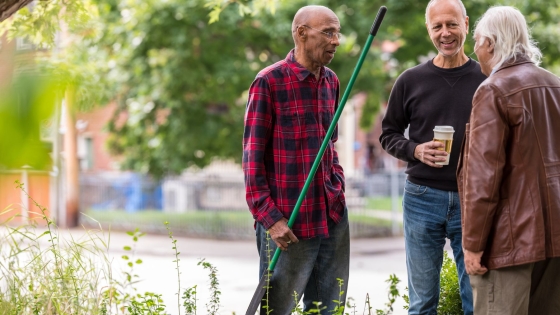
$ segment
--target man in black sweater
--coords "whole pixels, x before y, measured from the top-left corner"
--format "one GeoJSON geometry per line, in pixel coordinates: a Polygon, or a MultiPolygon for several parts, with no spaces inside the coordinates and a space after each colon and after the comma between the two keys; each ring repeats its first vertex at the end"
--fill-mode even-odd
{"type": "Polygon", "coordinates": [[[430,37],[439,54],[433,59],[406,71],[397,79],[390,96],[386,113],[382,123],[381,144],[388,153],[408,163],[403,201],[405,242],[410,303],[409,314],[436,315],[439,297],[439,279],[445,242],[449,237],[458,272],[463,310],[465,315],[473,313],[472,302],[472,290],[465,270],[462,251],[460,205],[456,177],[456,170],[461,143],[471,110],[472,97],[481,82],[486,78],[481,72],[479,64],[464,54],[464,42],[468,33],[468,17],[464,6],[460,0],[431,0],[426,9],[426,26],[430,37]],[[440,165],[447,157],[442,143],[434,141],[434,127],[441,125],[452,126],[455,130],[448,165],[440,165]],[[408,139],[404,134],[408,127],[408,139]]]}

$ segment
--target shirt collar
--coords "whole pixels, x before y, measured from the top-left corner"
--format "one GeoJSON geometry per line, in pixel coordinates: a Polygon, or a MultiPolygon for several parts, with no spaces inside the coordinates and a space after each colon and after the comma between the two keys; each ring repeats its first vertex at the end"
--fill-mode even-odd
{"type": "MultiPolygon", "coordinates": [[[[295,51],[293,48],[288,54],[285,60],[289,67],[293,70],[299,81],[302,81],[306,79],[309,75],[313,75],[308,69],[304,67],[296,61],[294,53],[295,51]]],[[[320,70],[320,78],[323,78],[325,75],[325,68],[323,65],[320,70]]]]}

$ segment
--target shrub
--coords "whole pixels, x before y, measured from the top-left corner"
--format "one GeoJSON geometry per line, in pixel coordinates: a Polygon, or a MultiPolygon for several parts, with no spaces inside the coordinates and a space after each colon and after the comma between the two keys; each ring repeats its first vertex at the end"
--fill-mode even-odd
{"type": "MultiPolygon", "coordinates": [[[[449,257],[447,251],[444,251],[442,268],[440,276],[440,290],[439,301],[437,310],[437,314],[442,315],[463,315],[462,304],[460,293],[458,275],[455,263],[453,259],[449,257]]],[[[406,304],[404,308],[408,310],[409,300],[408,295],[403,295],[406,304]]]]}
{"type": "Polygon", "coordinates": [[[456,265],[453,259],[448,256],[447,251],[444,251],[444,256],[440,279],[440,293],[439,302],[437,310],[437,313],[443,315],[463,315],[462,304],[460,293],[458,275],[456,265]]]}

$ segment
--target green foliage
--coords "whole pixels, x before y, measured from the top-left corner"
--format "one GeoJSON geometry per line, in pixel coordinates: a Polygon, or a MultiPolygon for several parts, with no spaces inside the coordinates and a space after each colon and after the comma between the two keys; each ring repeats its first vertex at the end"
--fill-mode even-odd
{"type": "MultiPolygon", "coordinates": [[[[112,153],[124,155],[123,167],[161,176],[182,171],[189,166],[203,167],[216,158],[240,160],[246,93],[257,72],[261,69],[285,57],[292,47],[291,24],[294,13],[306,1],[256,1],[246,6],[242,2],[220,8],[219,22],[210,24],[208,20],[208,8],[223,3],[219,1],[209,1],[206,7],[198,1],[171,0],[167,1],[129,1],[109,0],[99,4],[101,30],[97,39],[86,43],[96,55],[100,52],[109,66],[106,78],[116,90],[119,102],[119,110],[109,128],[112,135],[108,144],[112,153]],[[129,116],[126,122],[116,121],[121,112],[129,116]]],[[[373,18],[367,15],[367,23],[357,23],[353,16],[358,14],[358,10],[350,11],[346,5],[334,5],[341,15],[347,40],[342,44],[332,66],[345,86],[349,79],[373,18]]],[[[378,79],[385,76],[379,56],[379,45],[375,44],[370,54],[355,85],[355,89],[375,93],[383,88],[378,79]]],[[[332,1],[320,1],[320,4],[330,5],[332,1]]]]}
{"type": "Polygon", "coordinates": [[[218,312],[220,304],[220,297],[221,293],[219,290],[219,281],[217,277],[217,268],[210,263],[205,261],[205,259],[201,259],[198,264],[203,266],[203,268],[209,270],[209,274],[210,284],[209,288],[210,292],[210,301],[206,304],[207,310],[207,315],[214,315],[218,312]]]}
{"type": "Polygon", "coordinates": [[[182,297],[183,301],[183,306],[185,310],[185,315],[196,315],[197,305],[197,301],[196,297],[197,293],[197,287],[195,284],[194,286],[185,290],[182,297]]]}
{"type": "MultiPolygon", "coordinates": [[[[39,228],[35,225],[12,227],[4,223],[0,230],[3,240],[0,244],[0,278],[3,282],[0,292],[0,314],[11,315],[30,315],[47,314],[70,315],[86,314],[159,315],[168,314],[161,295],[151,292],[137,293],[135,286],[138,282],[139,277],[135,272],[134,267],[142,263],[141,259],[134,257],[138,240],[146,234],[136,229],[127,233],[133,242],[132,246],[122,246],[126,254],[121,257],[128,268],[122,273],[123,279],[113,278],[112,261],[108,257],[109,243],[108,238],[103,231],[85,230],[85,237],[76,240],[70,235],[60,235],[58,229],[52,220],[46,215],[47,210],[28,195],[23,184],[16,182],[17,187],[28,197],[39,211],[38,215],[45,227],[39,228]]],[[[211,290],[211,300],[209,304],[209,315],[218,312],[219,300],[217,269],[202,259],[199,264],[210,270],[211,290]]],[[[183,298],[183,306],[187,314],[196,314],[196,285],[184,291],[183,298]]],[[[176,247],[176,241],[169,230],[173,246],[176,247]]],[[[178,269],[178,252],[175,247],[176,264],[178,269]]],[[[10,210],[9,206],[2,212],[3,216],[10,210]]],[[[180,314],[181,306],[177,305],[180,314]]]]}
{"type": "MultiPolygon", "coordinates": [[[[124,157],[123,168],[149,173],[157,177],[180,172],[191,166],[203,167],[215,158],[240,160],[243,118],[247,89],[259,70],[283,58],[293,46],[291,35],[291,22],[296,10],[309,2],[302,0],[234,0],[230,1],[216,0],[146,0],[54,0],[38,1],[33,10],[23,9],[0,25],[10,37],[25,36],[43,48],[51,46],[61,21],[68,23],[74,45],[67,48],[65,54],[52,54],[46,66],[64,84],[72,84],[77,90],[79,108],[84,109],[115,99],[120,107],[108,129],[111,133],[109,144],[110,151],[124,157]]],[[[344,91],[378,8],[382,5],[388,6],[388,12],[355,84],[353,93],[366,92],[368,96],[359,125],[369,130],[377,111],[386,100],[395,78],[405,69],[419,63],[419,58],[436,52],[424,26],[425,3],[411,0],[356,0],[351,2],[336,0],[317,0],[315,4],[329,6],[339,16],[345,36],[330,67],[338,74],[344,91]],[[393,53],[381,53],[381,42],[391,40],[401,47],[393,53]]],[[[544,54],[543,66],[558,74],[560,70],[560,46],[557,39],[560,35],[560,6],[549,6],[546,0],[509,0],[504,4],[517,6],[525,15],[544,54]]],[[[495,3],[487,0],[464,1],[470,18],[470,30],[485,10],[495,3]]],[[[470,34],[465,50],[469,55],[474,47],[470,34]]]]}
{"type": "Polygon", "coordinates": [[[91,0],[50,0],[48,1],[34,1],[32,5],[29,5],[21,9],[9,19],[3,21],[0,25],[0,37],[7,33],[9,41],[19,36],[26,38],[41,48],[53,48],[56,44],[56,33],[61,30],[61,25],[64,24],[71,33],[80,33],[86,31],[89,27],[93,17],[97,14],[96,7],[93,5],[91,0]]]}
{"type": "Polygon", "coordinates": [[[400,295],[399,291],[397,286],[400,281],[396,275],[392,274],[386,282],[389,284],[388,295],[388,302],[384,305],[387,307],[383,310],[379,309],[376,310],[376,315],[387,315],[392,314],[393,310],[393,306],[396,300],[400,295]]]}
{"type": "Polygon", "coordinates": [[[20,73],[14,80],[12,84],[6,87],[0,87],[0,128],[0,168],[6,167],[11,168],[20,168],[26,164],[37,169],[43,169],[50,163],[49,153],[51,149],[41,139],[41,128],[46,132],[53,131],[49,128],[54,128],[53,114],[55,101],[60,98],[60,93],[53,84],[47,78],[36,73],[20,73]]]}
{"type": "MultiPolygon", "coordinates": [[[[449,257],[447,251],[443,251],[443,263],[440,278],[440,292],[437,313],[443,315],[459,315],[463,314],[462,305],[460,294],[458,275],[455,263],[453,259],[449,257]]],[[[409,301],[409,297],[406,295],[402,295],[405,302],[405,309],[408,309],[409,301]]]]}
{"type": "MultiPolygon", "coordinates": [[[[560,75],[560,46],[557,39],[560,34],[558,26],[560,22],[560,6],[556,5],[551,6],[547,0],[537,0],[533,1],[521,0],[510,0],[497,2],[485,0],[475,0],[471,1],[463,1],[469,17],[469,33],[465,46],[465,53],[476,60],[476,56],[473,52],[474,44],[472,37],[476,22],[489,7],[496,5],[507,5],[516,7],[523,13],[544,56],[542,65],[560,75]]],[[[387,29],[390,39],[398,41],[402,46],[393,55],[398,62],[398,72],[402,72],[406,68],[419,63],[419,57],[437,52],[429,39],[425,25],[425,10],[426,2],[411,0],[386,0],[388,11],[386,18],[387,29]]]]}
{"type": "Polygon", "coordinates": [[[61,240],[55,225],[46,215],[46,209],[35,202],[26,192],[23,184],[17,182],[17,187],[30,198],[46,226],[41,229],[45,232],[37,233],[36,226],[25,226],[13,227],[3,224],[2,229],[3,242],[0,243],[0,276],[4,284],[0,290],[0,313],[8,315],[47,314],[103,314],[107,306],[106,302],[99,290],[103,285],[107,277],[106,269],[100,267],[100,263],[107,263],[105,242],[94,233],[86,233],[84,239],[77,240],[72,238],[61,240]]]}
{"type": "MultiPolygon", "coordinates": [[[[178,240],[174,239],[173,235],[169,226],[169,222],[165,220],[164,224],[168,232],[168,235],[172,242],[172,249],[174,250],[175,258],[176,259],[172,261],[176,264],[177,277],[178,281],[177,303],[177,304],[179,311],[179,315],[180,315],[181,304],[180,299],[181,297],[180,293],[181,289],[180,278],[181,273],[180,271],[179,260],[180,262],[179,255],[180,253],[177,248],[177,241],[178,240]]],[[[187,293],[187,297],[190,297],[190,290],[189,293],[185,292],[186,295],[187,293]]]]}
{"type": "Polygon", "coordinates": [[[166,315],[165,308],[161,295],[148,292],[142,294],[144,295],[139,294],[132,299],[130,304],[127,308],[128,312],[132,315],[142,315],[146,314],[155,315],[166,315]]]}
{"type": "Polygon", "coordinates": [[[463,314],[462,305],[460,294],[458,274],[457,272],[456,265],[453,259],[449,257],[447,251],[444,251],[444,256],[441,274],[440,277],[440,295],[437,312],[442,315],[459,315],[463,314]]]}

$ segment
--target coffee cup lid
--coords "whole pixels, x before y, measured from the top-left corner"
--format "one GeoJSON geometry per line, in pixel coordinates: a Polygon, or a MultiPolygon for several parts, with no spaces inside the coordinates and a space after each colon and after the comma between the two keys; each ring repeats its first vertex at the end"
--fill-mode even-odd
{"type": "Polygon", "coordinates": [[[435,126],[433,130],[433,131],[447,133],[453,133],[454,131],[454,130],[453,126],[435,126]]]}

